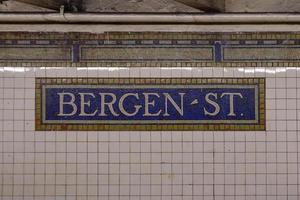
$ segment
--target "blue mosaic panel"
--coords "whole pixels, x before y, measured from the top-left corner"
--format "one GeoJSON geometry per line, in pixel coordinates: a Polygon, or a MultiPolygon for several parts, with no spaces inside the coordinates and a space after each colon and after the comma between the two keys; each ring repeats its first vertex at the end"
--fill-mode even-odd
{"type": "MultiPolygon", "coordinates": [[[[173,83],[165,84],[162,83],[163,79],[149,79],[141,80],[135,79],[128,79],[126,80],[133,83],[121,84],[122,79],[107,79],[105,84],[101,83],[102,79],[88,79],[83,82],[82,79],[36,79],[43,84],[38,83],[37,90],[38,95],[37,102],[37,107],[42,109],[37,112],[38,124],[47,125],[57,127],[57,125],[66,126],[83,125],[87,126],[94,125],[107,125],[112,126],[119,125],[136,125],[140,126],[153,125],[159,126],[170,125],[223,125],[232,126],[236,125],[243,126],[255,125],[260,126],[264,120],[264,106],[264,88],[263,79],[210,79],[209,82],[205,81],[201,83],[202,79],[194,80],[195,84],[182,83],[188,79],[174,79],[173,83]],[[148,80],[148,84],[144,81],[148,80]]],[[[128,130],[125,126],[119,130],[128,130]]],[[[102,130],[99,126],[97,130],[102,130]]],[[[218,130],[218,126],[214,129],[218,130]]],[[[153,130],[161,130],[157,128],[153,130]]]]}
{"type": "Polygon", "coordinates": [[[163,124],[168,123],[174,124],[179,123],[242,123],[246,124],[258,122],[258,97],[258,86],[243,86],[245,85],[233,86],[212,85],[206,86],[192,86],[194,85],[160,87],[154,86],[140,86],[136,87],[128,86],[123,87],[117,86],[77,86],[59,85],[50,87],[44,86],[43,91],[44,123],[105,123],[112,124],[116,123],[121,124],[136,123],[140,124],[147,123],[163,124]]]}

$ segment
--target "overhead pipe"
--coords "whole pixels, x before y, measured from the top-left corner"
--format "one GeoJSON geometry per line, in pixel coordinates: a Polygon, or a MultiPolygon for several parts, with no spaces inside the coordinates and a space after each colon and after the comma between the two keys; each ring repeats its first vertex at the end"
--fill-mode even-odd
{"type": "Polygon", "coordinates": [[[147,14],[107,13],[65,13],[61,14],[57,13],[38,13],[34,14],[14,13],[0,13],[0,23],[47,23],[52,24],[61,23],[68,24],[83,23],[106,24],[130,24],[134,23],[139,24],[210,24],[261,24],[266,23],[273,24],[296,24],[300,23],[300,14],[174,14],[170,13],[152,14],[147,14]]]}

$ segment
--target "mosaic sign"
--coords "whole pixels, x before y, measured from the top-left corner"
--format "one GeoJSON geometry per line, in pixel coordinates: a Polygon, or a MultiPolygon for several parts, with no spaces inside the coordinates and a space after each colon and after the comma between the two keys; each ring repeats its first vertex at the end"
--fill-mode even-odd
{"type": "Polygon", "coordinates": [[[112,130],[125,131],[129,130],[134,131],[149,130],[153,131],[170,130],[205,130],[209,131],[230,130],[265,130],[265,80],[259,78],[225,79],[131,79],[61,78],[36,78],[36,130],[76,130],[105,131],[112,130]]]}

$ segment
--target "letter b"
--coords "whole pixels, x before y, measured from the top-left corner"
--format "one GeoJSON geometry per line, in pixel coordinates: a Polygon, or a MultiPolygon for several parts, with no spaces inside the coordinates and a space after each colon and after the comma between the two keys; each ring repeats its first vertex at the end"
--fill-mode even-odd
{"type": "Polygon", "coordinates": [[[71,116],[75,114],[76,114],[77,110],[77,107],[75,103],[74,104],[75,100],[75,95],[71,93],[58,93],[59,97],[59,112],[58,116],[71,116]],[[64,113],[64,106],[67,105],[68,105],[72,107],[72,112],[68,113],[64,113]],[[72,98],[71,99],[69,102],[65,102],[64,100],[66,95],[67,95],[72,98]]]}

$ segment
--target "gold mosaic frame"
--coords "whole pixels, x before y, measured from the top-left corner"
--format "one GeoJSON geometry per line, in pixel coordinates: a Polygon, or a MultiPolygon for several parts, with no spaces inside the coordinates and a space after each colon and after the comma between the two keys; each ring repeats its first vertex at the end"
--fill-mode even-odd
{"type": "Polygon", "coordinates": [[[36,84],[35,93],[36,97],[35,108],[35,130],[38,131],[266,131],[265,104],[265,78],[36,78],[36,84]],[[100,85],[123,84],[146,85],[195,85],[199,84],[206,85],[212,84],[233,85],[259,85],[259,109],[259,123],[257,124],[244,125],[232,124],[191,124],[193,125],[179,124],[166,125],[162,124],[152,125],[147,124],[137,125],[122,125],[94,124],[43,124],[42,119],[42,85],[50,85],[100,85]]]}

